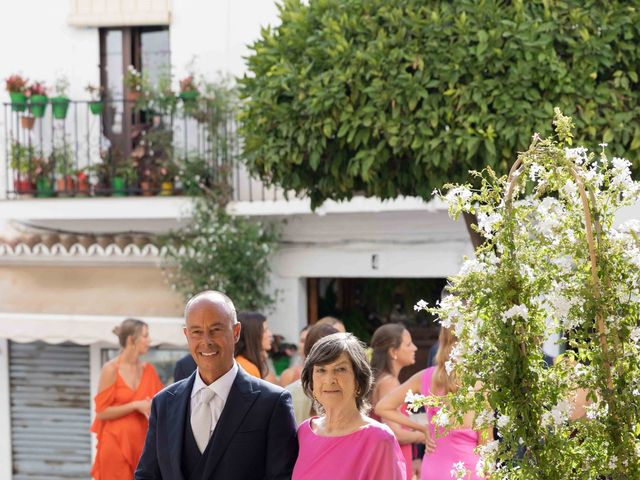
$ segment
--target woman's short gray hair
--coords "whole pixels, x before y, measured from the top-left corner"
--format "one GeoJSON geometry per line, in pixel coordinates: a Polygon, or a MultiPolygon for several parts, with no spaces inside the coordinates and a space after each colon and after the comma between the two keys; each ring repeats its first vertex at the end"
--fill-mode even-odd
{"type": "MultiPolygon", "coordinates": [[[[373,384],[371,368],[367,360],[365,344],[352,334],[348,333],[336,333],[327,336],[316,342],[306,359],[301,375],[301,382],[305,393],[308,397],[313,399],[313,370],[316,365],[326,365],[335,361],[344,353],[349,357],[354,373],[356,388],[356,407],[365,414],[370,408],[368,397],[373,384]]],[[[316,410],[322,411],[321,405],[314,399],[316,410]]]]}

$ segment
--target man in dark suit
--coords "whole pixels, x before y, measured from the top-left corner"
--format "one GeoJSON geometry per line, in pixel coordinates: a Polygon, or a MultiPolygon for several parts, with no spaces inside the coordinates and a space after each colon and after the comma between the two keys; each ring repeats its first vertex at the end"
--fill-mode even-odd
{"type": "Polygon", "coordinates": [[[289,393],[267,382],[249,376],[234,361],[234,346],[239,337],[241,326],[237,321],[235,309],[230,299],[220,292],[204,291],[190,299],[185,310],[186,325],[184,331],[192,355],[197,365],[197,370],[188,378],[169,386],[153,398],[145,446],[135,474],[135,480],[163,479],[168,480],[235,480],[290,479],[298,451],[295,422],[289,393]]]}
{"type": "Polygon", "coordinates": [[[192,373],[196,370],[197,366],[191,354],[189,353],[178,360],[175,365],[174,370],[173,378],[175,382],[182,380],[189,377],[192,373]]]}

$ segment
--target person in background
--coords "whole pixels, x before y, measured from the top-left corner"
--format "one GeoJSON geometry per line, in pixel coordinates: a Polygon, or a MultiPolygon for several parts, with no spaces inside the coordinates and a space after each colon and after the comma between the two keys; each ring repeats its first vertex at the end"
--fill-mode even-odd
{"type": "MultiPolygon", "coordinates": [[[[403,367],[415,364],[415,353],[417,348],[413,343],[410,332],[401,324],[391,323],[379,327],[374,333],[371,340],[372,357],[371,364],[374,376],[374,385],[371,396],[371,404],[375,407],[380,399],[399,385],[398,375],[403,367]]],[[[409,430],[404,428],[392,421],[383,421],[392,429],[401,446],[407,469],[407,478],[411,479],[413,475],[412,444],[424,442],[424,433],[418,430],[409,430]]],[[[403,414],[407,415],[406,409],[403,404],[401,410],[403,414]]]]}
{"type": "MultiPolygon", "coordinates": [[[[297,424],[301,424],[305,420],[316,413],[313,410],[313,405],[312,400],[308,397],[304,391],[300,378],[284,387],[291,393],[294,412],[297,424]]],[[[316,324],[307,330],[305,337],[305,342],[303,346],[303,352],[305,359],[317,341],[324,337],[338,332],[338,330],[327,324],[316,324]]]]}
{"type": "Polygon", "coordinates": [[[142,362],[141,357],[148,352],[150,345],[149,329],[145,322],[135,319],[126,319],[113,330],[118,337],[121,350],[116,357],[105,364],[101,370],[97,394],[95,398],[96,417],[91,429],[97,436],[97,448],[95,460],[91,472],[92,477],[97,480],[131,479],[142,452],[147,431],[151,399],[163,386],[154,367],[150,363],[142,362]]]}
{"type": "Polygon", "coordinates": [[[235,360],[246,372],[255,377],[264,379],[273,383],[277,383],[275,377],[268,367],[268,353],[271,347],[272,341],[272,335],[268,326],[266,317],[262,313],[242,311],[237,313],[237,317],[242,327],[240,333],[240,337],[235,346],[235,360]]]}
{"type": "Polygon", "coordinates": [[[174,382],[176,382],[188,377],[195,371],[197,366],[193,358],[190,353],[184,356],[177,361],[174,370],[173,378],[174,382]]]}
{"type": "Polygon", "coordinates": [[[345,334],[346,330],[344,323],[340,320],[334,317],[330,316],[325,316],[317,321],[315,324],[327,324],[332,326],[338,330],[340,332],[345,334]]]}
{"type": "Polygon", "coordinates": [[[451,329],[442,326],[439,337],[439,348],[436,357],[436,366],[422,370],[379,400],[375,408],[375,413],[382,418],[423,432],[425,437],[425,452],[422,464],[421,480],[450,480],[452,465],[461,461],[468,473],[464,480],[477,480],[481,478],[476,473],[476,467],[479,457],[474,451],[481,441],[480,432],[473,429],[475,412],[465,412],[462,424],[456,426],[436,439],[432,419],[439,409],[434,407],[427,408],[427,425],[420,424],[403,415],[398,409],[403,405],[408,390],[427,396],[437,396],[444,397],[458,390],[458,383],[454,372],[448,375],[445,365],[457,340],[451,329]]]}
{"type": "Polygon", "coordinates": [[[299,357],[300,361],[283,371],[280,377],[280,385],[284,387],[300,379],[305,357],[305,342],[310,326],[305,326],[300,332],[298,348],[299,357]]]}
{"type": "Polygon", "coordinates": [[[372,373],[366,358],[364,344],[350,333],[335,333],[321,339],[314,345],[306,359],[301,378],[303,387],[308,396],[314,399],[315,407],[320,414],[303,422],[298,429],[299,454],[293,471],[292,480],[354,480],[365,479],[406,480],[406,468],[398,442],[389,427],[365,415],[368,408],[367,400],[372,386],[372,373]]]}

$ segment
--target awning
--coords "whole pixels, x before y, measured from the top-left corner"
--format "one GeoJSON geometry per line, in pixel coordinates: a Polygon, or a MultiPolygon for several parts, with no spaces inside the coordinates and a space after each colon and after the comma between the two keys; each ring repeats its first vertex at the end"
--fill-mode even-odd
{"type": "MultiPolygon", "coordinates": [[[[41,314],[11,313],[0,313],[0,337],[21,343],[36,341],[42,341],[54,344],[69,341],[77,344],[86,345],[101,342],[117,344],[118,340],[113,331],[114,327],[121,323],[126,317],[116,316],[41,314]]],[[[186,346],[186,341],[182,329],[185,321],[180,317],[136,317],[148,323],[151,340],[153,345],[164,344],[180,346],[186,346]]]]}

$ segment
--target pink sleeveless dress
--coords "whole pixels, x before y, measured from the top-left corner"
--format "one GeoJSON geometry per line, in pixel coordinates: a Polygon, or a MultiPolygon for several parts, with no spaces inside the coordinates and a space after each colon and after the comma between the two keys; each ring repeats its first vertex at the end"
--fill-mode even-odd
{"type": "MultiPolygon", "coordinates": [[[[457,462],[463,462],[468,472],[464,480],[480,480],[484,477],[476,476],[476,465],[479,459],[478,455],[473,452],[478,443],[479,434],[471,429],[463,428],[451,430],[447,434],[436,439],[436,449],[431,453],[425,453],[421,470],[421,480],[452,480],[451,470],[457,462]]],[[[436,367],[431,367],[426,369],[422,378],[421,393],[425,395],[440,395],[444,392],[431,392],[432,378],[436,367]]],[[[428,422],[431,434],[435,436],[434,427],[431,421],[433,416],[439,409],[435,408],[427,408],[427,414],[428,422]]]]}

